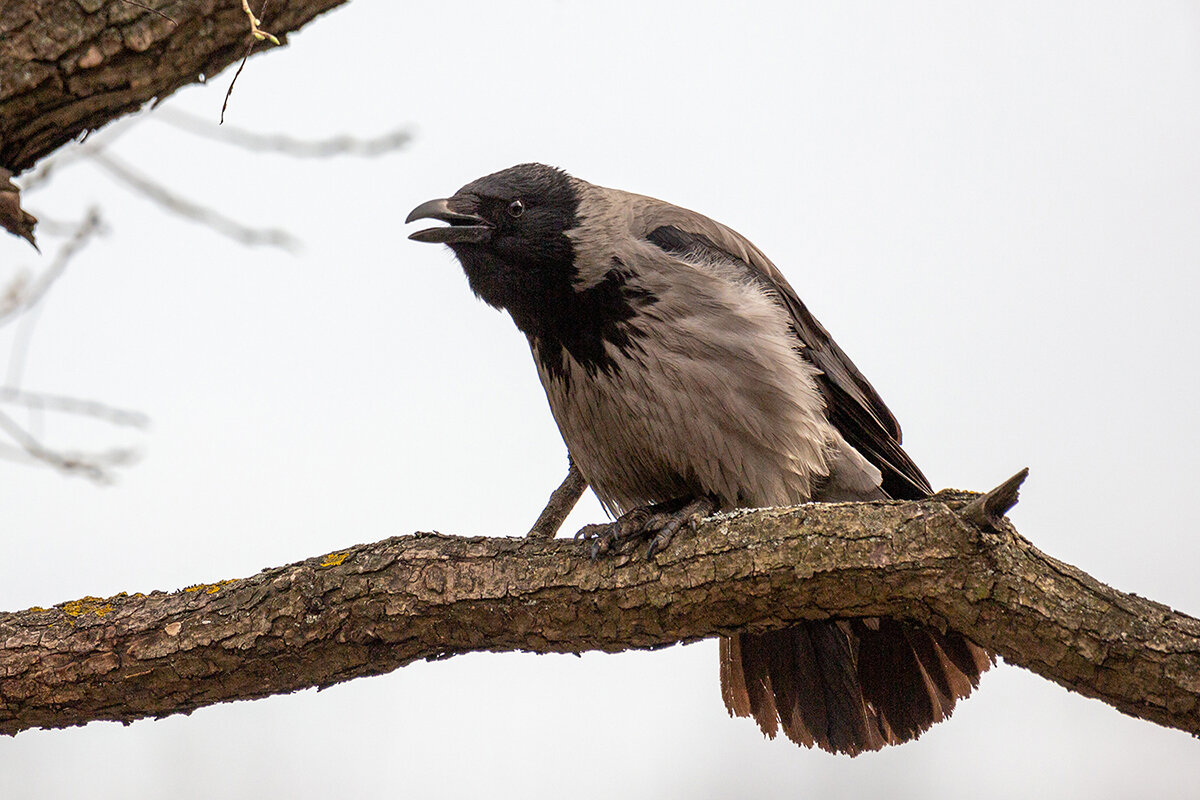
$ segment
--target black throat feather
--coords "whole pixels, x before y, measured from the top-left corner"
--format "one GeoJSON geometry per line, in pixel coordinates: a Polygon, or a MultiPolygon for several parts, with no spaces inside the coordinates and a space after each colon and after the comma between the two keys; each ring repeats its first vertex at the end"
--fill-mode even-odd
{"type": "Polygon", "coordinates": [[[487,176],[463,187],[450,202],[456,211],[480,215],[493,228],[487,242],[450,244],[462,264],[473,292],[488,304],[508,311],[518,328],[528,337],[544,371],[555,379],[569,383],[568,357],[590,375],[619,371],[616,355],[630,355],[644,334],[637,321],[639,309],[657,302],[653,294],[639,285],[635,271],[614,256],[600,279],[585,288],[578,285],[577,253],[568,232],[578,227],[586,213],[576,182],[561,171],[538,164],[525,164],[487,176]],[[518,199],[523,209],[515,217],[506,213],[518,199]]]}
{"type": "Polygon", "coordinates": [[[518,312],[510,309],[517,324],[527,335],[544,370],[552,377],[570,385],[565,358],[571,358],[591,376],[600,373],[615,374],[620,368],[613,352],[626,356],[642,348],[639,342],[646,334],[637,319],[640,310],[658,301],[653,293],[633,282],[634,274],[615,256],[610,268],[599,282],[580,291],[569,287],[525,321],[518,319],[518,312]]]}

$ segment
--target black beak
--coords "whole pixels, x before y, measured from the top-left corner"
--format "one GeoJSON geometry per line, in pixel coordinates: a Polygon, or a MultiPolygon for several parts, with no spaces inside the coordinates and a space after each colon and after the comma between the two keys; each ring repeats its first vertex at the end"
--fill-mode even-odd
{"type": "Polygon", "coordinates": [[[491,237],[492,228],[485,219],[473,214],[460,213],[452,210],[447,199],[436,199],[424,203],[413,209],[405,220],[406,224],[421,219],[435,219],[449,223],[449,227],[438,227],[421,230],[411,234],[409,238],[418,242],[441,243],[484,243],[491,237]]]}

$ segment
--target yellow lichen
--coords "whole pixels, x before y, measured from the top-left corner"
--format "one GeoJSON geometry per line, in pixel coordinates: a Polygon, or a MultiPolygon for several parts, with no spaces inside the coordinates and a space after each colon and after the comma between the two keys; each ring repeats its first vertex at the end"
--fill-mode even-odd
{"type": "Polygon", "coordinates": [[[320,564],[321,567],[327,567],[340,566],[351,553],[347,551],[345,552],[337,552],[328,554],[320,564]]]}
{"type": "Polygon", "coordinates": [[[215,594],[224,586],[235,581],[229,579],[210,584],[198,584],[184,588],[183,592],[197,592],[202,591],[207,594],[215,594]]]}
{"type": "Polygon", "coordinates": [[[104,599],[91,596],[87,596],[78,600],[66,602],[58,606],[67,616],[77,617],[92,613],[100,618],[113,611],[112,606],[104,599]]]}

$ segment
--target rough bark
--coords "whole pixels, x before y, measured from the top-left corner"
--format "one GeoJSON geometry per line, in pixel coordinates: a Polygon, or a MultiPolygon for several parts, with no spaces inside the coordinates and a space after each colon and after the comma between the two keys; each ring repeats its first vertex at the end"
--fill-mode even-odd
{"type": "Polygon", "coordinates": [[[654,648],[745,629],[766,630],[803,618],[891,614],[961,631],[1009,661],[1132,715],[1200,734],[1200,621],[1137,596],[1121,593],[1038,551],[1003,520],[976,525],[961,514],[976,495],[944,492],[926,501],[805,506],[737,513],[708,520],[695,535],[678,535],[669,549],[648,562],[640,551],[589,562],[572,539],[472,538],[420,534],[361,545],[246,578],[166,593],[83,599],[49,608],[0,615],[0,732],[11,734],[32,727],[64,727],[96,719],[125,720],[183,712],[222,701],[260,697],[389,671],[418,659],[435,659],[472,651],[578,652],[654,648]]]}
{"type": "MultiPolygon", "coordinates": [[[[0,5],[0,167],[19,173],[73,138],[168,95],[184,85],[205,80],[244,55],[252,43],[256,51],[275,47],[267,42],[254,42],[240,0],[49,0],[5,0],[0,5]]],[[[285,41],[285,35],[346,0],[252,0],[251,6],[262,20],[262,27],[285,41]]]]}

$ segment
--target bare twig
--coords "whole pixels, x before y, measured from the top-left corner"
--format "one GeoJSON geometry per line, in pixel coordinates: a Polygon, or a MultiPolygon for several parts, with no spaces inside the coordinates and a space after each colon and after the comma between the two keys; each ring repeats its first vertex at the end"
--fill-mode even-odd
{"type": "Polygon", "coordinates": [[[191,134],[233,145],[248,151],[278,153],[297,158],[324,158],[342,155],[373,157],[392,152],[411,142],[411,133],[403,129],[395,130],[378,137],[366,139],[344,135],[322,140],[306,140],[284,135],[267,135],[229,126],[217,126],[202,118],[173,108],[162,108],[151,117],[191,134]]]}
{"type": "Polygon", "coordinates": [[[102,453],[86,454],[61,452],[48,447],[43,444],[4,412],[0,410],[0,430],[7,434],[31,459],[51,466],[67,474],[81,475],[99,483],[111,483],[112,477],[108,468],[130,462],[137,456],[133,449],[115,449],[102,453]]]}
{"type": "Polygon", "coordinates": [[[130,188],[149,198],[165,209],[181,217],[206,226],[245,245],[254,246],[264,245],[278,247],[293,252],[300,249],[300,241],[286,231],[274,228],[261,229],[251,228],[212,209],[200,205],[175,194],[124,162],[106,153],[93,154],[93,162],[130,188]]]}
{"type": "MultiPolygon", "coordinates": [[[[244,11],[249,19],[251,35],[258,41],[268,40],[275,45],[280,45],[279,39],[274,35],[262,30],[259,26],[261,25],[261,20],[254,15],[250,8],[248,0],[242,0],[242,7],[244,11]]],[[[264,1],[264,10],[266,5],[264,1]]]]}
{"type": "Polygon", "coordinates": [[[219,117],[219,125],[224,123],[225,114],[235,85],[242,72],[247,61],[253,50],[253,42],[247,46],[245,53],[242,58],[228,87],[223,100],[219,117]]]}
{"type": "MultiPolygon", "coordinates": [[[[249,57],[253,53],[254,42],[249,43],[225,94],[222,105],[218,124],[223,124],[227,107],[235,85],[249,57]]],[[[274,36],[263,31],[258,27],[261,21],[256,18],[249,7],[248,0],[242,0],[243,9],[249,18],[251,33],[256,41],[261,41],[265,39],[270,39],[274,45],[280,45],[280,41],[274,36]]],[[[264,0],[260,14],[265,13],[270,0],[264,0]]]]}
{"type": "Polygon", "coordinates": [[[59,248],[50,264],[31,285],[18,292],[8,292],[0,305],[0,328],[39,303],[65,270],[73,256],[97,233],[102,230],[102,220],[97,209],[91,207],[70,239],[59,248]]]}
{"type": "Polygon", "coordinates": [[[587,482],[573,460],[568,458],[569,469],[566,476],[558,488],[551,494],[546,506],[526,535],[535,538],[554,538],[561,527],[563,522],[573,509],[587,487],[587,482]]]}
{"type": "Polygon", "coordinates": [[[0,386],[0,403],[7,403],[24,407],[95,418],[114,425],[145,429],[149,427],[150,419],[146,414],[138,411],[117,408],[95,401],[55,394],[27,391],[14,386],[0,386]]]}
{"type": "Polygon", "coordinates": [[[24,192],[28,194],[42,188],[50,182],[54,175],[76,162],[88,159],[112,145],[116,140],[135,127],[146,116],[130,116],[116,121],[83,142],[76,143],[61,149],[42,161],[34,170],[21,179],[24,192]]]}

